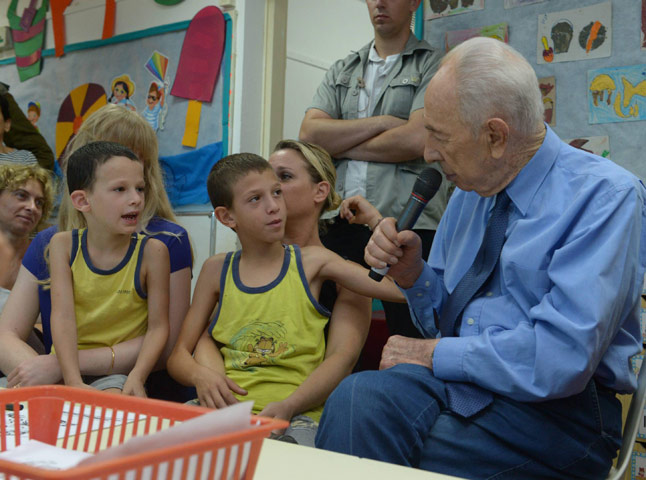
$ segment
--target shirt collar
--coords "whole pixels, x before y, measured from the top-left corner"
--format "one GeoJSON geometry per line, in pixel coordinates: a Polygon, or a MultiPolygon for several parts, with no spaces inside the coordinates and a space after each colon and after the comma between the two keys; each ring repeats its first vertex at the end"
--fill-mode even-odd
{"type": "Polygon", "coordinates": [[[394,54],[386,57],[385,59],[380,57],[376,50],[373,39],[369,50],[369,54],[368,58],[370,62],[390,64],[397,60],[401,53],[394,54]]]}
{"type": "Polygon", "coordinates": [[[546,123],[546,133],[543,142],[538,150],[535,154],[506,188],[508,195],[521,214],[525,215],[534,196],[541,185],[547,174],[553,166],[562,143],[558,136],[557,136],[546,123]]]}

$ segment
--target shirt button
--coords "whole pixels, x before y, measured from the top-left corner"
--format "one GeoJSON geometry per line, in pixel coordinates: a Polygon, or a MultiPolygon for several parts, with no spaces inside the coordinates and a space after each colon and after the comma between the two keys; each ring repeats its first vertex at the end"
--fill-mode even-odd
{"type": "Polygon", "coordinates": [[[429,287],[430,285],[430,281],[426,281],[425,284],[426,287],[429,287]]]}
{"type": "Polygon", "coordinates": [[[355,89],[351,91],[351,94],[354,96],[358,95],[359,91],[358,93],[358,90],[355,89]]]}
{"type": "Polygon", "coordinates": [[[486,293],[486,296],[489,297],[493,296],[493,292],[490,291],[486,293]]]}
{"type": "Polygon", "coordinates": [[[404,78],[402,81],[403,84],[407,84],[409,81],[409,79],[408,78],[404,78]]]}
{"type": "Polygon", "coordinates": [[[417,297],[422,297],[423,295],[423,293],[419,292],[417,293],[417,297]]]}
{"type": "Polygon", "coordinates": [[[469,325],[473,325],[475,322],[476,321],[472,318],[468,318],[467,323],[469,325]]]}

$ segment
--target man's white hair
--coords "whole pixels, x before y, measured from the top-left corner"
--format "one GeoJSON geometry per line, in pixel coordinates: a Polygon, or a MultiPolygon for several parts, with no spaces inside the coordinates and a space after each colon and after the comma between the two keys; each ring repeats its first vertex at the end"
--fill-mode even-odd
{"type": "Polygon", "coordinates": [[[483,37],[478,37],[468,40],[453,48],[443,59],[441,65],[449,65],[453,68],[460,119],[470,127],[474,136],[478,134],[488,118],[500,117],[512,128],[522,135],[528,136],[535,133],[543,121],[544,108],[536,74],[524,57],[512,47],[495,39],[483,37]]]}

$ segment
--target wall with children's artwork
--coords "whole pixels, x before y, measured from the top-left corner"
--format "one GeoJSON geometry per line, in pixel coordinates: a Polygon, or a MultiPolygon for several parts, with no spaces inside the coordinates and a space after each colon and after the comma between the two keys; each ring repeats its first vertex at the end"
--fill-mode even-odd
{"type": "Polygon", "coordinates": [[[432,44],[445,50],[455,42],[477,34],[502,37],[506,34],[507,41],[530,61],[539,78],[550,125],[561,138],[583,148],[606,156],[646,180],[646,75],[646,48],[643,37],[646,3],[641,0],[497,0],[454,1],[424,0],[424,38],[432,44]]]}
{"type": "MultiPolygon", "coordinates": [[[[234,50],[247,71],[256,67],[257,62],[244,61],[244,49],[235,44],[234,31],[238,20],[238,30],[244,31],[244,22],[264,18],[264,9],[257,9],[243,19],[245,11],[254,7],[249,1],[232,2],[207,0],[190,0],[168,5],[152,0],[116,0],[115,5],[115,21],[111,35],[102,39],[108,4],[105,0],[73,0],[63,13],[63,56],[55,56],[56,45],[51,9],[55,1],[51,0],[45,20],[41,68],[36,74],[27,78],[18,68],[14,49],[0,47],[0,80],[10,85],[10,90],[20,107],[34,117],[35,124],[49,144],[58,159],[78,122],[103,103],[113,102],[142,114],[156,130],[170,197],[182,223],[189,231],[196,255],[194,280],[204,259],[215,252],[236,249],[236,236],[227,229],[216,228],[204,186],[210,166],[232,148],[253,151],[257,149],[251,135],[245,137],[249,146],[245,149],[240,134],[231,148],[232,132],[244,132],[243,127],[233,125],[231,112],[236,106],[231,109],[234,50]],[[203,64],[193,59],[190,64],[206,70],[193,85],[184,84],[185,89],[202,88],[210,97],[199,102],[174,94],[182,75],[180,66],[184,56],[183,46],[192,21],[199,11],[219,3],[224,11],[222,24],[217,26],[223,40],[222,61],[218,63],[214,53],[200,59],[203,64]],[[212,84],[206,89],[208,73],[217,62],[220,74],[212,73],[212,84]]],[[[30,4],[29,0],[0,0],[0,32],[4,35],[9,24],[9,7],[14,8],[19,18],[30,4]]],[[[43,0],[38,0],[35,7],[42,5],[43,0]]],[[[216,29],[210,26],[209,35],[216,29]]]]}

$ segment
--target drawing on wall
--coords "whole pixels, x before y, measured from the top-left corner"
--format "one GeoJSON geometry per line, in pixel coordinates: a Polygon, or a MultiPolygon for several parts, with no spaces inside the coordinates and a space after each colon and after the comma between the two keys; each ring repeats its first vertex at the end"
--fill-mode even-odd
{"type": "Polygon", "coordinates": [[[41,113],[41,106],[39,102],[35,101],[29,101],[27,109],[27,116],[31,124],[38,130],[37,123],[40,117],[41,113]]]}
{"type": "Polygon", "coordinates": [[[646,454],[641,452],[633,451],[631,457],[631,479],[638,480],[646,480],[646,454]]]}
{"type": "Polygon", "coordinates": [[[146,105],[141,113],[155,131],[164,129],[164,122],[168,107],[166,103],[166,97],[170,83],[170,76],[167,76],[168,64],[168,57],[155,50],[145,65],[146,69],[154,78],[149,87],[146,99],[146,105]]]}
{"type": "Polygon", "coordinates": [[[642,0],[641,15],[641,48],[642,50],[646,50],[646,0],[642,0]]]}
{"type": "Polygon", "coordinates": [[[429,20],[442,17],[470,12],[484,9],[484,0],[426,0],[424,3],[425,19],[429,20]]]}
{"type": "Polygon", "coordinates": [[[589,123],[593,124],[600,123],[618,122],[642,120],[646,120],[646,65],[633,65],[635,66],[605,68],[588,71],[588,93],[589,123]]]}
{"type": "Polygon", "coordinates": [[[104,89],[101,85],[93,83],[87,83],[74,88],[63,101],[60,107],[57,120],[55,137],[56,157],[59,161],[69,142],[78,131],[84,120],[95,111],[106,104],[106,94],[104,89]]]}
{"type": "Polygon", "coordinates": [[[133,111],[137,110],[131,98],[134,94],[136,88],[134,83],[128,74],[123,74],[114,78],[111,83],[111,94],[108,101],[110,103],[123,106],[133,111]]]}
{"type": "Polygon", "coordinates": [[[606,158],[610,156],[609,137],[607,136],[591,136],[587,137],[579,137],[564,141],[574,147],[599,156],[606,158]]]}
{"type": "Polygon", "coordinates": [[[537,3],[541,3],[545,1],[546,0],[505,0],[504,3],[504,8],[506,9],[533,4],[537,3]]]}
{"type": "Polygon", "coordinates": [[[556,62],[571,61],[605,57],[610,56],[612,32],[611,25],[611,1],[582,8],[539,15],[538,20],[537,45],[537,63],[542,64],[556,62]]]}
{"type": "Polygon", "coordinates": [[[556,125],[555,105],[556,103],[556,92],[555,77],[551,76],[538,79],[540,89],[543,101],[544,109],[544,120],[548,125],[552,126],[556,125]]]}
{"type": "Polygon", "coordinates": [[[508,23],[500,23],[498,24],[461,30],[447,31],[445,35],[445,50],[448,51],[457,45],[468,39],[476,37],[490,37],[508,43],[508,23]]]}

